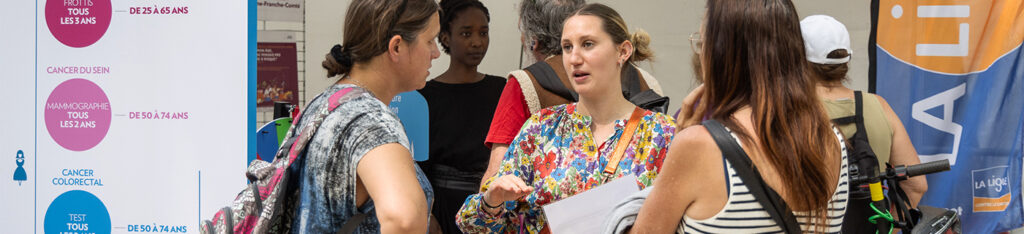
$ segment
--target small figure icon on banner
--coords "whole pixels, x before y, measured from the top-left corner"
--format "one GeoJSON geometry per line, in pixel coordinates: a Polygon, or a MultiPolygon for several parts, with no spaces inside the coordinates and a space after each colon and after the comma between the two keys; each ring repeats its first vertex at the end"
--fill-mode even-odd
{"type": "Polygon", "coordinates": [[[13,180],[17,181],[20,187],[22,181],[26,181],[27,179],[27,174],[23,166],[25,162],[25,159],[24,154],[22,150],[18,150],[17,152],[16,159],[17,168],[16,169],[13,176],[13,180]]]}

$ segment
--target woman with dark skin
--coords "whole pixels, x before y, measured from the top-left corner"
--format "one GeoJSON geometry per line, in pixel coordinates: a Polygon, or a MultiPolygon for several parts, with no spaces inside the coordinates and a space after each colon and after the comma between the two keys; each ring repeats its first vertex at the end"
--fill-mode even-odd
{"type": "Polygon", "coordinates": [[[442,46],[444,52],[450,55],[450,68],[433,80],[445,83],[456,84],[474,83],[483,79],[485,74],[478,72],[477,68],[486,54],[489,46],[489,13],[483,4],[475,0],[446,0],[441,2],[442,8],[446,10],[456,10],[452,12],[445,11],[441,19],[442,29],[438,39],[442,46]]]}
{"type": "Polygon", "coordinates": [[[438,223],[432,224],[445,233],[461,233],[455,223],[455,216],[466,197],[477,192],[481,178],[487,167],[489,150],[483,143],[494,112],[506,81],[501,77],[483,74],[477,70],[488,49],[489,41],[489,14],[486,7],[477,0],[445,0],[440,3],[442,10],[440,19],[441,29],[438,38],[444,52],[450,55],[450,64],[447,71],[426,84],[424,88],[419,91],[427,101],[429,109],[430,136],[429,159],[420,164],[435,190],[437,199],[432,213],[438,223]]]}

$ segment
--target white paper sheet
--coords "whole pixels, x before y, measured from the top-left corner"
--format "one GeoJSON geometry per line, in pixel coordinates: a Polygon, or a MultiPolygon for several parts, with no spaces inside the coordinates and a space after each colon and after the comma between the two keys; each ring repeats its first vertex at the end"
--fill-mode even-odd
{"type": "Polygon", "coordinates": [[[634,175],[627,175],[600,186],[581,193],[547,205],[543,207],[551,231],[556,234],[567,233],[599,233],[603,231],[605,221],[616,204],[629,195],[639,191],[636,183],[637,179],[634,175]]]}

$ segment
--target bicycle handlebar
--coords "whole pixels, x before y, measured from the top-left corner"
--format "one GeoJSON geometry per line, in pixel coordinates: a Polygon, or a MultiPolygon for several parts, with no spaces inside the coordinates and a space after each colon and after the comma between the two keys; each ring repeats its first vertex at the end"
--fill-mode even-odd
{"type": "Polygon", "coordinates": [[[909,177],[945,171],[950,170],[950,165],[948,160],[940,160],[916,165],[906,166],[906,176],[909,177]]]}
{"type": "Polygon", "coordinates": [[[856,184],[867,184],[873,179],[877,178],[882,180],[887,179],[903,180],[911,177],[940,172],[950,170],[950,165],[948,160],[942,160],[908,166],[902,165],[891,168],[876,176],[870,176],[862,175],[855,178],[851,178],[851,183],[856,184]]]}

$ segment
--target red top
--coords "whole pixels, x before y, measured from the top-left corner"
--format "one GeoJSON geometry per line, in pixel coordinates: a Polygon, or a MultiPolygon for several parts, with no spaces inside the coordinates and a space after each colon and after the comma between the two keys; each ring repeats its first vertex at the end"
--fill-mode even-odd
{"type": "Polygon", "coordinates": [[[499,100],[485,141],[485,145],[490,148],[492,144],[496,143],[501,144],[510,144],[530,116],[530,112],[518,81],[515,77],[510,75],[499,100]]]}

